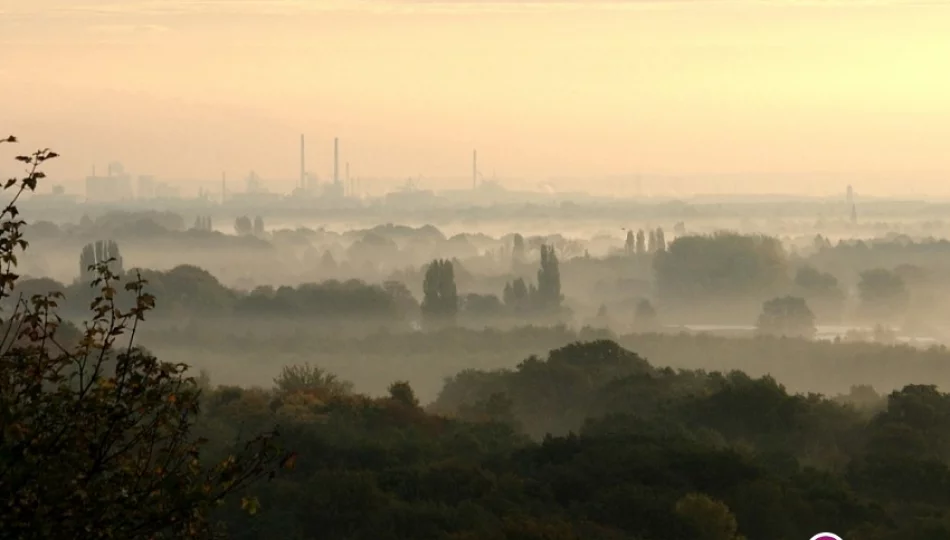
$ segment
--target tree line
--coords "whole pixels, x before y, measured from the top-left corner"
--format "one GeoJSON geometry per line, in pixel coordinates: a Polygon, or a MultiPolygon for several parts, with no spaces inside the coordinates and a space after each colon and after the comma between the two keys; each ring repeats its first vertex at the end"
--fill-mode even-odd
{"type": "MultiPolygon", "coordinates": [[[[844,537],[878,540],[950,537],[947,484],[950,474],[950,396],[929,385],[911,384],[882,397],[863,386],[833,400],[814,394],[792,394],[771,377],[756,378],[743,373],[664,369],[609,339],[577,342],[526,358],[513,369],[463,371],[446,381],[436,401],[425,408],[404,376],[392,381],[381,398],[361,395],[345,380],[318,365],[285,366],[269,388],[214,386],[209,376],[191,377],[187,364],[162,361],[136,344],[138,329],[159,301],[140,272],[114,273],[108,243],[89,257],[96,277],[85,286],[99,290],[88,307],[89,322],[79,336],[63,338],[57,316],[62,293],[34,294],[4,310],[0,359],[0,521],[5,539],[77,538],[142,540],[171,538],[300,539],[541,539],[805,538],[832,525],[844,537]],[[125,290],[133,301],[120,305],[119,290],[125,290]]],[[[28,168],[24,178],[6,184],[15,193],[0,217],[0,297],[9,299],[17,284],[17,256],[28,247],[15,201],[43,178],[39,166],[56,155],[46,150],[16,158],[28,168]]],[[[433,299],[448,302],[452,265],[434,265],[433,299]]],[[[807,340],[747,340],[769,349],[820,346],[807,340]]],[[[555,293],[551,274],[539,275],[537,289],[555,293]]],[[[907,349],[878,347],[880,351],[912,355],[907,349]]],[[[946,351],[930,351],[941,366],[946,351]]],[[[768,250],[767,240],[751,239],[768,250]]]]}

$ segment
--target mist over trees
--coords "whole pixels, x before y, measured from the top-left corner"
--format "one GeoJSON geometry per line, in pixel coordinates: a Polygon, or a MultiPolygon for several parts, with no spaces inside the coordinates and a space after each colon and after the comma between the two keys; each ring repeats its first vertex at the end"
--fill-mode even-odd
{"type": "MultiPolygon", "coordinates": [[[[348,538],[538,539],[807,538],[831,525],[843,536],[876,540],[950,537],[944,481],[950,474],[949,353],[941,343],[950,293],[950,242],[933,236],[943,225],[922,223],[874,228],[870,210],[856,223],[843,204],[819,206],[825,218],[793,221],[787,208],[671,202],[630,210],[597,209],[612,220],[584,234],[571,230],[572,217],[552,222],[544,205],[480,210],[448,224],[396,225],[374,208],[365,227],[329,212],[307,223],[252,207],[228,214],[225,208],[197,207],[183,213],[156,211],[81,212],[73,221],[21,221],[8,207],[1,248],[17,255],[0,277],[0,305],[7,337],[0,345],[0,485],[2,528],[16,538],[348,538]]],[[[29,190],[43,177],[32,170],[19,185],[29,190]]],[[[558,210],[583,215],[581,205],[558,210]]]]}
{"type": "Polygon", "coordinates": [[[423,315],[429,322],[454,322],[459,306],[459,301],[452,262],[448,260],[434,260],[427,268],[423,285],[424,297],[421,307],[423,315]]]}
{"type": "Polygon", "coordinates": [[[757,331],[761,334],[785,337],[791,337],[812,338],[816,332],[815,317],[804,298],[788,296],[768,300],[764,303],[757,324],[757,331]]]}
{"type": "Polygon", "coordinates": [[[79,262],[80,269],[79,280],[85,283],[91,283],[97,276],[95,269],[102,264],[109,265],[110,271],[118,275],[124,274],[123,261],[117,242],[111,241],[103,241],[101,240],[85,245],[82,251],[79,262]]]}
{"type": "MultiPolygon", "coordinates": [[[[217,463],[202,451],[206,441],[193,435],[200,393],[185,364],[161,362],[134,343],[136,330],[156,301],[140,278],[129,281],[124,288],[135,298],[131,308],[120,308],[115,293],[120,281],[112,267],[122,270],[116,243],[102,241],[85,246],[80,257],[94,277],[88,285],[100,290],[89,307],[86,329],[78,336],[62,325],[55,310],[62,293],[39,294],[6,310],[0,322],[6,329],[0,348],[0,487],[0,514],[4,538],[212,538],[218,525],[212,515],[219,505],[257,480],[288,464],[290,456],[281,457],[269,433],[233,446],[217,463]]],[[[0,213],[0,258],[7,262],[0,276],[0,298],[9,300],[20,276],[14,272],[18,257],[27,247],[16,202],[24,192],[33,192],[43,175],[40,166],[57,155],[47,149],[16,157],[27,166],[26,176],[5,183],[9,201],[0,213]]],[[[243,508],[257,508],[256,498],[242,500],[243,508]]],[[[12,136],[2,142],[16,142],[12,136]]]]}

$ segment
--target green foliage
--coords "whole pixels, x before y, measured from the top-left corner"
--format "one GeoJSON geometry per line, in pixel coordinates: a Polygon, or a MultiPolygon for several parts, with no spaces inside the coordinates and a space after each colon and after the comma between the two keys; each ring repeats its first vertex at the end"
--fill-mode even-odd
{"type": "MultiPolygon", "coordinates": [[[[430,333],[381,331],[353,339],[328,322],[286,330],[291,317],[386,314],[398,318],[418,307],[406,287],[394,281],[375,287],[356,281],[261,289],[247,295],[228,289],[200,267],[182,266],[167,272],[139,272],[123,292],[110,265],[98,261],[92,320],[83,332],[59,322],[60,294],[32,297],[54,285],[81,305],[78,288],[37,280],[17,288],[33,299],[9,306],[0,343],[0,536],[16,538],[208,538],[222,519],[234,539],[517,539],[806,538],[831,524],[846,537],[873,540],[950,537],[950,397],[935,386],[902,384],[922,380],[947,385],[947,350],[762,337],[751,341],[702,335],[642,333],[578,343],[606,331],[524,327],[511,331],[444,328],[430,333]],[[207,376],[192,381],[182,365],[161,361],[133,343],[144,332],[157,347],[176,348],[183,358],[222,356],[231,370],[285,364],[272,389],[211,386],[207,376]],[[277,451],[270,435],[237,446],[229,442],[248,430],[265,431],[278,422],[290,426],[283,436],[312,459],[302,460],[297,474],[245,490],[247,483],[296,459],[277,451]],[[154,331],[137,326],[155,300],[143,291],[145,278],[174,315],[195,315],[197,319],[154,331]],[[208,314],[266,314],[245,326],[209,319],[208,314]],[[787,388],[849,392],[835,398],[789,392],[787,388]],[[358,384],[382,398],[356,394],[346,379],[362,373],[358,384]],[[420,407],[447,376],[435,404],[420,407]],[[897,390],[882,398],[868,383],[897,390]],[[230,493],[239,504],[218,506],[230,493]],[[304,356],[322,367],[296,363],[304,356]]],[[[738,299],[763,308],[762,333],[808,335],[814,325],[807,306],[822,299],[840,301],[841,286],[820,262],[852,248],[823,246],[812,267],[798,270],[790,298],[784,254],[774,239],[726,234],[678,239],[666,249],[662,229],[654,229],[648,247],[655,255],[567,261],[579,274],[598,265],[637,270],[654,263],[662,308],[710,304],[713,312],[738,299]]],[[[445,312],[497,312],[497,297],[472,293],[459,303],[455,280],[465,283],[459,265],[438,260],[426,269],[424,312],[443,321],[445,312]]],[[[505,308],[553,309],[561,303],[561,269],[549,240],[532,239],[542,253],[537,287],[517,278],[505,287],[505,308]]],[[[15,281],[16,255],[25,245],[12,206],[0,228],[0,283],[7,298],[15,281]]],[[[378,255],[396,244],[388,237],[368,232],[350,253],[378,255]]],[[[899,306],[887,279],[870,290],[868,304],[899,306]]],[[[925,291],[931,273],[900,267],[892,274],[925,291]]],[[[638,329],[655,327],[656,309],[643,299],[634,314],[638,329]]],[[[633,251],[647,253],[645,233],[633,237],[633,251]]],[[[246,234],[263,234],[263,226],[248,221],[246,234]]],[[[462,250],[466,237],[452,237],[462,250]]]]}
{"type": "Polygon", "coordinates": [[[389,386],[389,391],[390,397],[394,400],[405,405],[412,407],[419,407],[419,401],[416,397],[415,394],[408,381],[398,381],[389,386]]]}
{"type": "MultiPolygon", "coordinates": [[[[4,539],[59,538],[117,539],[212,538],[217,529],[209,515],[228,495],[244,490],[250,482],[274,472],[286,460],[273,443],[274,433],[263,435],[232,449],[224,460],[210,464],[202,453],[203,441],[192,433],[199,406],[199,390],[184,364],[163,363],[133,343],[140,323],[155,304],[155,298],[144,291],[145,282],[139,277],[124,285],[135,301],[126,309],[117,304],[119,277],[97,253],[93,286],[101,290],[90,306],[91,317],[79,339],[64,341],[56,311],[62,295],[34,296],[6,313],[3,322],[7,330],[0,344],[0,515],[4,539]]],[[[27,175],[4,184],[16,192],[0,214],[0,297],[8,297],[18,277],[14,272],[18,252],[26,248],[16,203],[23,191],[33,191],[42,174],[37,167],[57,155],[45,149],[16,159],[28,165],[27,175]]]]}
{"type": "Polygon", "coordinates": [[[735,517],[724,503],[715,500],[704,494],[698,493],[689,493],[677,501],[675,508],[676,514],[688,522],[692,530],[691,538],[698,540],[738,540],[742,538],[736,535],[737,525],[735,517]]]}
{"type": "Polygon", "coordinates": [[[597,406],[592,400],[594,391],[607,380],[650,371],[648,364],[635,354],[623,350],[614,342],[598,341],[584,346],[573,344],[550,352],[546,361],[532,355],[517,366],[517,370],[496,372],[495,377],[486,377],[477,372],[465,371],[448,380],[438,398],[432,406],[434,411],[455,411],[464,403],[484,409],[496,393],[512,398],[511,410],[532,436],[542,436],[547,433],[564,433],[568,430],[579,428],[597,406]],[[532,383],[536,379],[544,379],[549,383],[539,388],[532,383]]]}
{"type": "MultiPolygon", "coordinates": [[[[250,527],[241,527],[235,539],[292,538],[539,538],[700,538],[730,540],[749,538],[807,538],[831,524],[842,536],[878,540],[945,536],[950,531],[944,486],[950,460],[946,447],[950,397],[929,387],[909,387],[893,394],[879,413],[869,413],[813,395],[794,395],[770,378],[755,379],[739,373],[680,372],[657,368],[611,342],[578,343],[550,352],[546,359],[528,358],[516,371],[466,372],[447,384],[441,416],[425,413],[400,398],[406,387],[393,385],[389,397],[374,399],[358,396],[288,408],[293,396],[284,393],[277,408],[267,393],[218,389],[210,399],[212,415],[236,424],[272,415],[290,423],[293,443],[320,455],[286,481],[266,485],[258,497],[263,510],[250,527]],[[545,434],[538,421],[557,428],[563,435],[545,434]],[[518,432],[521,428],[536,435],[535,442],[526,441],[518,432]]],[[[236,514],[228,517],[231,523],[244,523],[236,514]]]]}
{"type": "Polygon", "coordinates": [[[349,382],[341,380],[335,375],[319,367],[308,364],[284,366],[280,374],[274,381],[276,388],[283,393],[308,392],[327,397],[339,396],[351,393],[353,384],[349,382]]]}
{"type": "Polygon", "coordinates": [[[331,280],[321,283],[305,283],[295,287],[280,287],[260,286],[248,294],[239,296],[231,302],[232,313],[245,317],[255,318],[288,319],[311,318],[360,320],[364,322],[389,321],[403,317],[416,316],[419,308],[417,303],[403,284],[398,282],[388,282],[381,285],[370,285],[358,280],[337,281],[331,280]]]}
{"type": "Polygon", "coordinates": [[[413,387],[423,403],[433,400],[440,390],[444,379],[467,369],[493,370],[513,367],[518,360],[582,339],[615,339],[619,344],[661,365],[677,368],[731,371],[736,369],[754,376],[771,374],[794,392],[814,391],[829,395],[848,392],[853,385],[869,385],[884,393],[922,380],[950,389],[950,351],[942,347],[927,348],[862,341],[840,341],[762,338],[744,339],[707,334],[633,332],[626,334],[593,336],[590,332],[559,326],[524,325],[509,329],[452,327],[430,332],[396,332],[386,329],[355,333],[338,332],[333,328],[288,329],[284,323],[268,325],[259,319],[242,325],[232,320],[225,326],[202,320],[169,328],[147,325],[141,341],[164,359],[188,362],[195,358],[195,350],[201,350],[200,367],[256,375],[264,367],[276,371],[281,365],[296,364],[305,359],[350,380],[362,391],[384,396],[389,382],[412,376],[413,387]]]}
{"type": "MultiPolygon", "coordinates": [[[[161,271],[136,269],[149,283],[149,290],[162,299],[162,303],[153,313],[153,318],[176,321],[186,316],[199,315],[211,320],[227,317],[233,322],[247,321],[248,326],[264,318],[269,321],[293,319],[298,324],[302,321],[322,320],[326,322],[348,323],[352,326],[390,324],[418,317],[419,304],[403,283],[392,281],[374,286],[359,280],[336,281],[330,280],[319,283],[304,283],[294,287],[259,287],[248,293],[228,288],[208,271],[193,265],[179,265],[169,270],[161,271]]],[[[27,299],[34,293],[61,291],[66,297],[59,306],[64,314],[70,318],[81,318],[95,292],[86,283],[76,282],[68,286],[46,278],[21,280],[16,287],[27,299]]],[[[116,292],[121,301],[133,301],[128,292],[120,290],[116,292]]]]}

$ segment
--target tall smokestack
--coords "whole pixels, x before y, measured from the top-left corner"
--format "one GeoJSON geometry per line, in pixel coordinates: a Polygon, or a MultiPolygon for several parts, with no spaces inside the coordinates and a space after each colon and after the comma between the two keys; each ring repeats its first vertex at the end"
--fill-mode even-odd
{"type": "Polygon", "coordinates": [[[472,172],[473,190],[477,189],[477,150],[473,150],[472,172]]]}
{"type": "Polygon", "coordinates": [[[334,138],[334,173],[333,171],[334,184],[339,185],[340,182],[338,166],[338,138],[334,138]]]}
{"type": "Polygon", "coordinates": [[[221,180],[221,200],[223,205],[226,201],[227,194],[226,189],[226,173],[222,171],[221,180]]]}
{"type": "Polygon", "coordinates": [[[300,190],[306,189],[305,180],[306,180],[305,163],[305,138],[303,134],[301,134],[300,139],[300,190]]]}

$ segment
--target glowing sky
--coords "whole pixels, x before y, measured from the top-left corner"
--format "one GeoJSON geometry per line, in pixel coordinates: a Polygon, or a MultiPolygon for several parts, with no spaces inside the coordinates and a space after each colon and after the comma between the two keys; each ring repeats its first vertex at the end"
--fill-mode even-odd
{"type": "MultiPolygon", "coordinates": [[[[326,178],[331,169],[332,137],[339,136],[355,176],[467,177],[472,149],[478,147],[486,174],[495,169],[501,177],[597,176],[628,173],[665,174],[777,173],[771,184],[727,186],[745,191],[825,192],[843,189],[808,177],[812,171],[853,175],[864,193],[950,193],[950,85],[950,4],[942,2],[780,1],[686,1],[488,2],[365,0],[153,0],[0,0],[0,132],[16,133],[31,146],[52,146],[64,156],[51,173],[77,178],[115,158],[130,170],[170,178],[216,178],[223,169],[238,177],[253,168],[265,178],[295,178],[299,133],[308,134],[308,168],[326,178]]],[[[698,184],[693,189],[715,192],[726,187],[698,184]]],[[[588,182],[583,188],[609,190],[611,185],[588,182]]]]}

